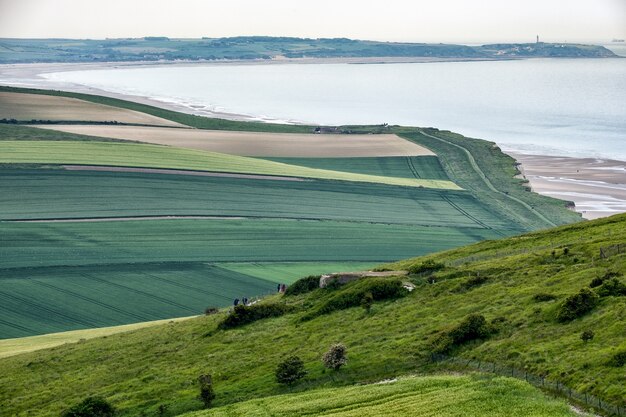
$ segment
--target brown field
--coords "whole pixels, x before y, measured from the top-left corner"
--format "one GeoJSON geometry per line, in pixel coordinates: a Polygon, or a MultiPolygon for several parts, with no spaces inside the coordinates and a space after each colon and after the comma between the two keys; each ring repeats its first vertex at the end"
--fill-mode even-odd
{"type": "Polygon", "coordinates": [[[282,134],[274,133],[218,131],[191,129],[174,129],[154,127],[120,126],[53,125],[37,127],[87,135],[130,140],[154,144],[167,145],[183,148],[254,157],[377,157],[434,155],[430,150],[392,134],[365,135],[329,134],[282,134]]]}
{"type": "Polygon", "coordinates": [[[31,120],[92,121],[96,122],[113,121],[125,123],[145,124],[163,126],[173,126],[182,127],[178,123],[139,112],[89,102],[73,98],[49,96],[36,94],[28,94],[5,92],[0,92],[0,118],[23,120],[31,120]]]}

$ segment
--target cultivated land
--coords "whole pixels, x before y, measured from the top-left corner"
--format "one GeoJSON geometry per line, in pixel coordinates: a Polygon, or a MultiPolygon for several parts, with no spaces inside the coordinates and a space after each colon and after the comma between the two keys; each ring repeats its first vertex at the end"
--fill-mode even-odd
{"type": "Polygon", "coordinates": [[[151,125],[184,127],[175,122],[135,111],[99,104],[92,103],[73,98],[64,97],[44,96],[36,94],[24,94],[12,92],[0,91],[0,119],[56,121],[80,121],[103,122],[113,122],[151,125]]]}
{"type": "Polygon", "coordinates": [[[505,416],[519,407],[519,415],[567,415],[567,408],[558,402],[541,400],[536,391],[523,383],[500,378],[446,376],[412,380],[394,385],[351,386],[418,372],[438,372],[442,369],[429,361],[437,336],[462,322],[470,314],[482,314],[494,329],[485,337],[451,346],[448,355],[513,367],[565,384],[578,391],[593,394],[612,404],[626,406],[623,362],[616,362],[620,352],[626,352],[625,323],[626,297],[616,294],[602,296],[592,310],[571,321],[560,322],[556,317],[566,298],[588,287],[593,279],[612,275],[624,284],[626,254],[614,248],[626,239],[626,214],[613,217],[474,245],[382,266],[391,269],[405,269],[432,260],[446,265],[443,269],[402,277],[417,287],[411,292],[393,300],[377,300],[368,315],[361,307],[332,302],[358,293],[374,282],[393,282],[397,278],[369,278],[334,289],[317,289],[301,295],[272,296],[263,302],[286,304],[295,310],[281,317],[264,319],[234,329],[222,330],[217,327],[227,312],[0,359],[0,400],[9,416],[31,410],[31,415],[52,416],[89,395],[102,395],[119,408],[122,416],[156,413],[160,405],[166,406],[170,416],[201,409],[196,381],[199,374],[211,373],[217,395],[214,413],[251,410],[257,403],[288,414],[290,404],[299,403],[317,413],[318,401],[331,405],[346,401],[347,408],[361,408],[360,414],[377,415],[379,401],[392,407],[412,407],[422,402],[420,410],[459,410],[455,415],[482,415],[483,411],[505,416]],[[302,357],[309,375],[291,388],[274,383],[275,365],[291,353],[302,357]],[[331,343],[342,342],[347,346],[349,363],[337,373],[325,369],[319,359],[331,343]],[[579,339],[582,330],[593,330],[595,337],[587,343],[579,339]],[[432,386],[433,396],[420,395],[432,386]],[[317,388],[333,389],[333,396],[317,388]],[[503,403],[512,408],[497,412],[503,403]],[[271,397],[284,394],[294,395],[278,399],[271,397]],[[350,398],[358,398],[358,404],[350,403],[350,398]]]}
{"type": "Polygon", "coordinates": [[[262,150],[274,156],[255,158],[64,132],[24,126],[28,119],[0,125],[0,216],[0,243],[3,314],[13,318],[0,325],[0,338],[14,337],[193,315],[210,305],[227,306],[235,299],[275,291],[277,283],[288,283],[302,275],[360,269],[379,263],[579,220],[563,207],[565,203],[526,192],[511,159],[489,142],[470,139],[442,131],[392,126],[356,126],[322,127],[322,134],[313,134],[315,127],[236,122],[192,116],[121,100],[89,95],[2,87],[3,92],[48,98],[69,98],[141,112],[197,128],[185,129],[146,127],[145,132],[197,132],[215,137],[223,135],[254,152],[262,150]],[[290,141],[316,143],[299,157],[278,157],[290,141]],[[396,144],[410,156],[385,156],[382,144],[396,144]],[[378,156],[365,156],[363,143],[377,142],[378,156]],[[344,149],[352,157],[328,158],[329,149],[344,149]],[[428,148],[438,155],[421,155],[428,148]]]}
{"type": "Polygon", "coordinates": [[[470,416],[531,416],[536,417],[577,416],[563,401],[549,400],[539,391],[530,387],[522,382],[512,379],[475,376],[431,376],[427,377],[410,377],[380,384],[361,385],[352,387],[315,390],[303,393],[289,394],[248,401],[207,411],[185,414],[184,417],[259,416],[278,416],[331,415],[339,417],[380,416],[470,416]]]}
{"type": "Polygon", "coordinates": [[[306,157],[310,158],[347,157],[384,157],[434,155],[431,151],[415,143],[404,140],[393,134],[362,135],[316,134],[241,132],[159,128],[126,126],[52,125],[40,127],[66,132],[84,135],[131,140],[141,142],[236,155],[258,157],[306,157]]]}
{"type": "Polygon", "coordinates": [[[416,187],[451,189],[460,189],[453,182],[444,180],[412,179],[374,176],[293,166],[265,160],[204,151],[144,144],[101,142],[67,141],[15,141],[5,140],[0,142],[0,163],[11,164],[70,164],[159,168],[196,170],[218,172],[287,176],[309,178],[378,183],[416,187]]]}

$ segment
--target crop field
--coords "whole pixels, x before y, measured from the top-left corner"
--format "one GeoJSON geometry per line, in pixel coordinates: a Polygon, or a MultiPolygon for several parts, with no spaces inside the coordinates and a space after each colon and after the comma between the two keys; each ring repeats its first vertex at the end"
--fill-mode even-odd
{"type": "Polygon", "coordinates": [[[182,127],[182,125],[168,120],[132,110],[118,108],[101,104],[92,103],[73,98],[37,95],[0,91],[0,119],[14,119],[22,121],[39,120],[64,121],[118,122],[123,123],[143,124],[163,126],[173,126],[182,127]]]}
{"type": "Polygon", "coordinates": [[[460,189],[453,182],[444,180],[397,178],[358,174],[301,167],[253,158],[202,151],[154,145],[128,143],[64,141],[0,141],[0,163],[19,164],[66,164],[99,165],[200,170],[219,172],[232,172],[252,174],[288,176],[362,182],[368,182],[407,186],[449,189],[460,189]]]}
{"type": "Polygon", "coordinates": [[[48,126],[42,125],[38,127],[69,133],[127,140],[163,145],[243,156],[262,157],[307,157],[312,158],[335,157],[373,157],[434,155],[431,151],[417,144],[400,138],[394,134],[316,134],[245,132],[190,129],[178,129],[151,127],[95,125],[55,125],[48,126]]]}
{"type": "Polygon", "coordinates": [[[418,416],[430,417],[434,415],[444,417],[476,416],[489,417],[493,416],[572,417],[578,415],[571,410],[565,402],[550,398],[538,390],[523,382],[509,378],[474,375],[472,376],[443,376],[409,377],[378,384],[361,385],[349,387],[322,389],[251,400],[209,410],[183,414],[184,417],[276,416],[285,417],[293,417],[305,415],[330,415],[339,417],[418,416]]]}
{"type": "Polygon", "coordinates": [[[0,222],[0,256],[4,268],[15,268],[156,262],[227,262],[358,261],[362,262],[389,261],[453,247],[499,236],[495,230],[476,228],[414,226],[333,221],[319,221],[264,219],[236,219],[115,221],[111,222],[58,222],[26,223],[0,222]]]}
{"type": "Polygon", "coordinates": [[[331,158],[264,158],[272,161],[312,168],[348,172],[371,175],[396,177],[405,178],[417,178],[428,179],[449,180],[437,156],[421,156],[417,157],[373,157],[331,158]]]}
{"type": "Polygon", "coordinates": [[[5,191],[0,197],[0,220],[57,219],[86,219],[155,216],[205,216],[345,221],[351,222],[494,229],[506,235],[522,230],[501,219],[467,192],[387,186],[378,184],[356,183],[317,180],[302,182],[143,173],[139,172],[73,171],[58,169],[0,169],[0,188],[5,191]]]}
{"type": "Polygon", "coordinates": [[[202,314],[206,306],[226,306],[231,304],[235,298],[264,294],[276,291],[275,283],[217,266],[200,263],[144,264],[104,265],[81,267],[29,268],[2,271],[0,297],[0,337],[10,338],[78,329],[109,326],[202,314]]]}

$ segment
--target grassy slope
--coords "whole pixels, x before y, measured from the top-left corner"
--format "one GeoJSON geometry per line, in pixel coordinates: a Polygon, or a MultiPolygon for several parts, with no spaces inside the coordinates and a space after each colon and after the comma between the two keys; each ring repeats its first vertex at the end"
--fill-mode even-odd
{"type": "MultiPolygon", "coordinates": [[[[293,390],[378,380],[414,370],[426,364],[429,341],[433,334],[462,320],[469,313],[481,313],[488,319],[505,317],[505,325],[498,335],[482,343],[470,343],[453,354],[505,364],[559,380],[580,391],[591,392],[604,399],[623,405],[626,394],[622,368],[609,366],[609,359],[620,349],[626,349],[625,335],[626,299],[607,296],[592,313],[570,323],[560,324],[555,321],[555,309],[565,297],[588,285],[591,279],[610,270],[623,275],[626,270],[626,254],[598,260],[599,248],[626,240],[626,214],[605,219],[499,241],[488,241],[428,257],[447,263],[449,267],[436,274],[436,284],[428,284],[422,276],[412,278],[418,287],[409,296],[392,302],[376,303],[372,315],[365,315],[360,307],[340,311],[305,322],[298,321],[301,313],[260,321],[235,330],[214,331],[220,315],[191,320],[3,359],[0,363],[0,400],[9,414],[35,409],[32,415],[51,415],[90,394],[104,395],[122,409],[124,416],[143,410],[152,412],[161,404],[168,404],[171,415],[200,408],[195,380],[200,373],[213,373],[218,396],[216,406],[290,391],[273,383],[273,369],[283,356],[295,353],[304,359],[310,376],[293,390]],[[329,345],[339,340],[349,347],[350,364],[338,374],[324,373],[319,358],[329,345]],[[468,276],[478,273],[489,278],[481,287],[461,289],[468,276]],[[557,302],[539,303],[532,300],[533,295],[547,292],[557,296],[557,302]],[[584,329],[593,329],[596,334],[592,342],[585,344],[578,337],[584,329]],[[562,253],[565,246],[569,247],[569,255],[562,253]]],[[[309,296],[289,297],[289,302],[310,309],[331,295],[319,290],[309,296]]],[[[405,267],[420,260],[409,260],[388,267],[405,267]]]]}
{"type": "Polygon", "coordinates": [[[442,180],[395,178],[324,170],[295,166],[259,159],[209,152],[163,146],[143,144],[79,141],[10,141],[0,141],[0,163],[11,164],[70,164],[160,168],[198,170],[222,172],[288,176],[362,182],[368,182],[417,187],[452,189],[460,189],[453,182],[442,180]]]}
{"type": "Polygon", "coordinates": [[[281,417],[309,415],[330,415],[340,417],[408,416],[423,417],[436,415],[442,417],[481,416],[485,417],[498,416],[524,416],[543,417],[572,416],[576,415],[567,405],[560,401],[549,399],[539,391],[520,381],[504,378],[494,378],[477,376],[436,376],[403,378],[395,382],[382,384],[359,385],[351,387],[314,390],[304,393],[282,395],[253,400],[211,410],[185,414],[185,417],[195,417],[272,416],[281,417]]]}
{"type": "Polygon", "coordinates": [[[515,165],[515,160],[502,152],[494,143],[465,137],[451,132],[431,129],[396,128],[396,132],[402,137],[427,147],[437,154],[449,178],[457,184],[474,194],[480,201],[489,201],[492,208],[505,217],[525,225],[528,230],[540,229],[563,224],[573,223],[581,220],[580,214],[566,209],[567,202],[530,192],[525,186],[526,181],[516,177],[519,173],[515,165]]]}

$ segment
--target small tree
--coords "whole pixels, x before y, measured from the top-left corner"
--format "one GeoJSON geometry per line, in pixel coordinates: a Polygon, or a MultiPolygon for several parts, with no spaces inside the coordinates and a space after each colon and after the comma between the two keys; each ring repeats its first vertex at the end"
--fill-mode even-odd
{"type": "Polygon", "coordinates": [[[583,331],[580,336],[582,341],[586,343],[590,341],[594,338],[595,335],[593,331],[588,329],[588,330],[583,331]]]}
{"type": "Polygon", "coordinates": [[[339,343],[331,345],[328,351],[323,355],[322,360],[325,367],[332,369],[336,371],[343,366],[347,364],[347,355],[346,357],[347,350],[345,345],[339,343]]]}
{"type": "Polygon", "coordinates": [[[103,398],[99,397],[89,397],[75,405],[63,413],[61,417],[113,417],[115,414],[115,408],[103,398]]]}
{"type": "Polygon", "coordinates": [[[199,398],[203,403],[205,408],[210,408],[211,404],[215,397],[215,393],[213,388],[212,377],[209,373],[205,375],[200,375],[198,379],[200,387],[200,393],[199,398]]]}
{"type": "Polygon", "coordinates": [[[373,296],[371,292],[367,292],[363,297],[361,300],[361,305],[365,310],[368,314],[370,313],[374,300],[373,296]]]}
{"type": "Polygon", "coordinates": [[[277,366],[275,374],[276,380],[278,383],[290,385],[296,382],[305,376],[307,372],[304,368],[304,364],[302,360],[297,356],[291,356],[287,358],[277,366]]]}

